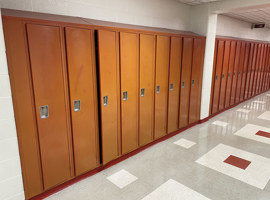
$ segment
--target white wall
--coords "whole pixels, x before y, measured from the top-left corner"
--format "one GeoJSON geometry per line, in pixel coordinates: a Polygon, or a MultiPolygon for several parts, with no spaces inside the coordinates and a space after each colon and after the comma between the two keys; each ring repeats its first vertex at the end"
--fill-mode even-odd
{"type": "Polygon", "coordinates": [[[270,30],[269,28],[259,29],[251,29],[251,23],[246,22],[236,19],[223,15],[219,15],[218,17],[216,34],[218,35],[234,37],[249,39],[266,41],[270,41],[270,30]]]}
{"type": "Polygon", "coordinates": [[[175,0],[0,0],[0,6],[3,8],[7,8],[46,13],[57,14],[72,16],[76,16],[94,19],[116,22],[140,25],[159,27],[182,30],[189,30],[189,15],[191,7],[185,4],[181,4],[175,0]]]}
{"type": "Polygon", "coordinates": [[[0,199],[3,200],[9,199],[7,200],[23,199],[24,197],[22,178],[18,147],[17,137],[15,124],[13,110],[13,106],[12,102],[10,85],[5,52],[5,48],[3,35],[2,28],[2,22],[0,19],[0,199]]]}

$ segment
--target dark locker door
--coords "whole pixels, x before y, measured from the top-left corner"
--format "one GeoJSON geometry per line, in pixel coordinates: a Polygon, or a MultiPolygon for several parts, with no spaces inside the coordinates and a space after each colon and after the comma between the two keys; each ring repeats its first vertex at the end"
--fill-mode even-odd
{"type": "Polygon", "coordinates": [[[250,78],[249,87],[248,97],[251,97],[252,95],[253,88],[254,78],[256,64],[257,56],[258,48],[258,44],[255,43],[254,45],[254,49],[252,57],[252,66],[250,78]]]}
{"type": "Polygon", "coordinates": [[[194,39],[193,48],[193,59],[192,63],[191,82],[190,100],[189,111],[189,124],[196,122],[200,120],[200,113],[201,93],[201,85],[202,77],[204,53],[204,41],[201,39],[196,38],[194,39]]]}
{"type": "Polygon", "coordinates": [[[256,60],[256,63],[254,71],[254,77],[252,89],[252,95],[253,97],[256,93],[257,81],[259,68],[261,59],[262,47],[262,45],[260,44],[258,44],[258,48],[256,60]]]}
{"type": "Polygon", "coordinates": [[[246,43],[245,42],[241,42],[241,48],[240,53],[239,66],[237,82],[236,91],[235,103],[239,103],[240,99],[241,92],[241,88],[243,73],[244,64],[245,56],[246,43]]]}
{"type": "Polygon", "coordinates": [[[139,35],[135,33],[130,33],[120,32],[120,57],[121,79],[121,118],[122,124],[121,122],[122,129],[121,134],[122,132],[122,154],[125,154],[137,148],[138,146],[138,109],[139,77],[139,35]]]}
{"type": "Polygon", "coordinates": [[[245,94],[244,99],[247,99],[249,95],[250,79],[251,81],[252,62],[254,50],[254,43],[250,43],[249,45],[250,47],[249,46],[250,51],[249,49],[248,60],[247,75],[246,79],[245,94]]]}
{"type": "Polygon", "coordinates": [[[217,40],[218,44],[217,48],[217,52],[216,57],[217,55],[216,62],[216,67],[214,77],[214,83],[212,108],[212,114],[213,114],[219,111],[219,105],[220,89],[221,83],[222,69],[224,53],[225,45],[225,41],[221,40],[217,40]]]}
{"type": "Polygon", "coordinates": [[[178,130],[179,116],[179,103],[180,83],[181,64],[182,58],[181,59],[182,53],[182,38],[178,37],[171,37],[171,45],[170,62],[169,83],[169,90],[168,111],[168,133],[178,130]]]}
{"type": "Polygon", "coordinates": [[[73,140],[74,151],[75,171],[76,175],[78,175],[95,168],[99,162],[99,148],[98,123],[97,94],[95,65],[93,52],[94,48],[93,31],[85,29],[75,28],[65,28],[67,59],[69,83],[71,111],[72,120],[73,140]]]}
{"type": "Polygon", "coordinates": [[[246,83],[248,72],[248,63],[249,55],[250,47],[250,43],[246,43],[245,53],[244,58],[244,63],[242,77],[241,89],[240,96],[240,101],[243,101],[244,99],[245,93],[246,83]]]}
{"type": "Polygon", "coordinates": [[[154,122],[154,87],[155,81],[154,83],[155,77],[155,36],[151,35],[141,34],[140,37],[140,116],[140,123],[139,127],[140,139],[140,146],[145,145],[153,140],[154,122]]]}
{"type": "Polygon", "coordinates": [[[236,49],[236,43],[235,41],[231,41],[230,51],[229,64],[227,79],[226,93],[225,102],[225,108],[229,107],[230,105],[231,93],[233,78],[234,65],[236,49]]]}
{"type": "Polygon", "coordinates": [[[38,128],[40,148],[44,185],[45,189],[48,189],[70,179],[72,175],[71,169],[73,168],[72,159],[71,155],[72,155],[70,143],[70,132],[68,106],[66,86],[67,80],[66,81],[65,67],[62,50],[62,42],[60,36],[60,28],[56,26],[45,26],[41,25],[27,24],[27,30],[30,59],[33,80],[33,84],[36,107],[36,113],[38,128]]]}
{"type": "Polygon", "coordinates": [[[237,42],[236,49],[235,59],[234,66],[234,70],[232,75],[233,77],[232,88],[231,92],[231,96],[230,105],[234,105],[235,103],[236,98],[237,82],[239,68],[240,56],[241,46],[241,42],[237,42]]]}
{"type": "Polygon", "coordinates": [[[157,36],[156,38],[157,42],[156,51],[156,80],[155,87],[156,85],[155,92],[155,139],[159,138],[167,134],[167,113],[168,87],[169,65],[170,43],[170,37],[164,36],[157,36]]]}
{"type": "Polygon", "coordinates": [[[184,37],[183,40],[182,60],[181,79],[181,84],[180,101],[179,120],[179,129],[188,125],[189,115],[189,110],[190,90],[191,72],[192,62],[193,42],[193,38],[184,37]]]}
{"type": "Polygon", "coordinates": [[[223,110],[225,108],[226,90],[227,83],[228,77],[227,79],[228,73],[229,62],[230,50],[230,41],[225,41],[225,47],[224,54],[223,65],[221,78],[221,82],[219,102],[219,106],[218,110],[223,110]]]}
{"type": "Polygon", "coordinates": [[[112,31],[98,30],[98,40],[99,50],[98,54],[99,58],[99,75],[100,89],[101,121],[101,136],[102,152],[103,164],[107,163],[112,160],[116,158],[120,155],[119,143],[120,123],[120,102],[119,71],[119,64],[118,55],[119,45],[118,36],[116,32],[112,31]]]}

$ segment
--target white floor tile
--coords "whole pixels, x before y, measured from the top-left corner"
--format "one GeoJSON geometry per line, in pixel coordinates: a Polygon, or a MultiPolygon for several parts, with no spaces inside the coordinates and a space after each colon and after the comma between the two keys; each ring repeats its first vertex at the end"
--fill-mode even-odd
{"type": "Polygon", "coordinates": [[[177,141],[173,143],[177,145],[178,145],[187,149],[191,147],[196,144],[196,143],[189,140],[187,140],[183,138],[182,138],[177,141]]]}
{"type": "Polygon", "coordinates": [[[270,94],[265,95],[269,97],[270,97],[270,94]]]}
{"type": "Polygon", "coordinates": [[[252,102],[260,104],[265,104],[267,102],[263,101],[261,101],[257,100],[252,102]]]}
{"type": "Polygon", "coordinates": [[[270,138],[265,137],[257,135],[255,134],[259,131],[269,132],[270,134],[270,128],[268,128],[251,124],[248,124],[246,125],[235,133],[235,135],[246,138],[261,142],[263,143],[270,144],[270,138]]]}
{"type": "Polygon", "coordinates": [[[270,111],[267,111],[265,112],[259,116],[257,117],[260,119],[266,120],[270,120],[270,111]]]}
{"type": "Polygon", "coordinates": [[[138,179],[137,177],[131,174],[125,170],[120,170],[120,171],[108,177],[107,178],[107,179],[120,188],[121,188],[121,189],[130,184],[138,179]]]}
{"type": "Polygon", "coordinates": [[[185,186],[174,180],[170,179],[165,183],[163,184],[151,193],[142,199],[143,200],[211,200],[206,197],[195,191],[185,186]]]}
{"type": "Polygon", "coordinates": [[[239,109],[235,111],[238,111],[236,112],[248,113],[252,110],[243,109],[239,109]]]}
{"type": "Polygon", "coordinates": [[[207,167],[227,175],[231,177],[239,180],[248,184],[256,187],[260,189],[264,189],[264,188],[270,179],[270,159],[248,152],[235,148],[223,144],[219,144],[214,148],[197,160],[196,162],[207,167]],[[244,170],[224,162],[230,155],[233,155],[252,162],[245,170],[244,170]]]}
{"type": "Polygon", "coordinates": [[[216,121],[212,123],[212,124],[225,127],[230,123],[220,121],[216,121]]]}

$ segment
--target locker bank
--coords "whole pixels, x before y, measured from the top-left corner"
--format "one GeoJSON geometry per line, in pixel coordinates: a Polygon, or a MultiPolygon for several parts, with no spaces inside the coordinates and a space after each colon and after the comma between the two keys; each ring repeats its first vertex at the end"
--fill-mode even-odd
{"type": "Polygon", "coordinates": [[[126,199],[130,200],[175,199],[270,199],[270,122],[270,7],[268,1],[219,0],[215,1],[187,0],[154,0],[138,1],[130,0],[96,1],[92,0],[76,1],[0,1],[2,21],[0,50],[1,54],[0,81],[1,88],[0,105],[0,200],[39,199],[101,199],[126,199]]]}

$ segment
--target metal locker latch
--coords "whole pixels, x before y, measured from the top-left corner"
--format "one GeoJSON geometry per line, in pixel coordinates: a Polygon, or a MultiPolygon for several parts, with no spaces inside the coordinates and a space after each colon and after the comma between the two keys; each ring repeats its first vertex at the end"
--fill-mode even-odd
{"type": "Polygon", "coordinates": [[[234,71],[233,76],[235,76],[235,72],[234,71]]]}
{"type": "Polygon", "coordinates": [[[157,93],[160,93],[160,86],[157,86],[157,93]]]}
{"type": "Polygon", "coordinates": [[[144,97],[145,95],[145,88],[141,88],[141,97],[144,97]]]}
{"type": "Polygon", "coordinates": [[[170,89],[172,92],[173,88],[173,83],[171,83],[170,85],[170,89]]]}
{"type": "Polygon", "coordinates": [[[185,82],[182,82],[182,88],[186,87],[185,86],[185,82]]]}
{"type": "Polygon", "coordinates": [[[123,91],[123,101],[127,101],[127,97],[128,93],[126,90],[124,93],[123,91]]]}
{"type": "Polygon", "coordinates": [[[228,77],[230,77],[230,73],[228,73],[228,77]]]}
{"type": "Polygon", "coordinates": [[[224,78],[224,74],[222,74],[222,80],[224,78]]]}
{"type": "Polygon", "coordinates": [[[106,106],[108,105],[108,96],[103,96],[103,105],[106,106]]]}
{"type": "Polygon", "coordinates": [[[74,100],[73,103],[74,107],[74,111],[77,112],[81,110],[81,100],[74,100]]]}
{"type": "Polygon", "coordinates": [[[238,72],[238,76],[240,76],[240,72],[238,72]]]}
{"type": "Polygon", "coordinates": [[[192,86],[196,85],[195,84],[195,80],[192,80],[192,86]]]}
{"type": "Polygon", "coordinates": [[[216,75],[216,81],[218,79],[218,75],[216,75]]]}
{"type": "Polygon", "coordinates": [[[41,119],[45,119],[49,117],[49,109],[48,105],[44,105],[46,106],[41,106],[39,107],[40,115],[41,119]]]}

